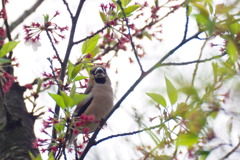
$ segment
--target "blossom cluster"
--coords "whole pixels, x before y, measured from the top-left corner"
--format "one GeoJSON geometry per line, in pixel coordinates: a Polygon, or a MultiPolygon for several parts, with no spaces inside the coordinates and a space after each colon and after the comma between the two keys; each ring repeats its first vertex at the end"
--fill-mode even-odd
{"type": "Polygon", "coordinates": [[[5,93],[9,91],[12,86],[12,85],[14,82],[16,78],[16,77],[13,76],[5,71],[0,70],[3,72],[0,72],[0,84],[2,87],[3,92],[5,93]]]}
{"type": "Polygon", "coordinates": [[[52,39],[53,39],[54,43],[57,44],[59,43],[59,41],[57,37],[59,37],[62,39],[66,38],[64,37],[66,36],[62,34],[63,32],[68,30],[68,26],[62,27],[59,26],[55,23],[51,22],[51,20],[60,14],[57,10],[53,17],[49,20],[45,17],[49,17],[48,16],[47,14],[44,18],[44,24],[41,24],[37,22],[32,22],[31,25],[24,25],[23,27],[26,35],[24,38],[26,42],[37,43],[40,39],[40,33],[41,35],[42,31],[46,31],[50,34],[52,39]]]}

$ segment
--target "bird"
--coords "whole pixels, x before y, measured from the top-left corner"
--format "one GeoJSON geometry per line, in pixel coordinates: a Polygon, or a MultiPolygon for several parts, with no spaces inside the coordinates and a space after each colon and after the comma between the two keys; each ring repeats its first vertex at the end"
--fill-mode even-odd
{"type": "Polygon", "coordinates": [[[80,133],[84,133],[84,129],[86,129],[87,128],[89,133],[95,131],[98,126],[100,121],[106,117],[113,107],[113,91],[111,86],[111,82],[109,78],[105,67],[101,65],[96,65],[91,68],[90,73],[89,79],[86,90],[85,90],[84,94],[87,94],[87,97],[76,106],[76,108],[73,113],[73,123],[72,121],[73,126],[71,130],[70,131],[69,140],[67,143],[68,148],[73,142],[80,133]],[[83,119],[87,117],[90,121],[80,121],[83,119]],[[77,133],[72,132],[75,130],[76,131],[77,129],[77,133]],[[88,117],[92,117],[92,119],[90,118],[88,117]]]}

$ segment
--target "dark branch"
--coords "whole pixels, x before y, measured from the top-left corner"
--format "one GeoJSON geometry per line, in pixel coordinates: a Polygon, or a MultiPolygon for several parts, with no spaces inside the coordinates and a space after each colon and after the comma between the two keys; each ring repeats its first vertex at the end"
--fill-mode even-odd
{"type": "Polygon", "coordinates": [[[211,57],[212,58],[209,58],[201,60],[197,60],[186,62],[182,62],[176,63],[178,62],[174,63],[176,62],[162,63],[161,66],[179,66],[193,64],[198,63],[202,63],[216,59],[220,58],[226,55],[226,53],[223,53],[223,54],[211,57]]]}
{"type": "Polygon", "coordinates": [[[126,136],[132,135],[140,133],[144,131],[151,130],[157,128],[159,128],[161,125],[162,124],[154,126],[148,128],[144,128],[144,129],[131,132],[119,134],[109,136],[101,139],[96,142],[95,143],[96,146],[98,144],[109,139],[114,138],[126,136]]]}
{"type": "Polygon", "coordinates": [[[131,36],[130,28],[128,23],[128,19],[127,19],[126,15],[122,6],[122,4],[120,0],[117,0],[118,5],[119,5],[124,16],[124,20],[126,23],[126,25],[128,29],[128,34],[130,39],[131,45],[133,49],[135,57],[142,73],[144,73],[144,71],[141,63],[137,53],[135,45],[133,41],[132,34],[131,36]]]}
{"type": "Polygon", "coordinates": [[[238,149],[240,145],[240,140],[239,143],[229,152],[220,160],[225,160],[226,159],[238,149]]]}
{"type": "Polygon", "coordinates": [[[186,17],[185,30],[184,32],[183,41],[186,39],[188,30],[189,18],[188,13],[189,15],[189,7],[188,0],[185,1],[186,7],[186,17]]]}
{"type": "Polygon", "coordinates": [[[68,12],[69,12],[71,19],[73,18],[73,15],[71,11],[67,2],[65,1],[67,0],[63,0],[63,4],[64,3],[66,7],[68,12]]]}
{"type": "Polygon", "coordinates": [[[110,27],[108,24],[105,26],[104,27],[93,34],[89,36],[85,37],[85,38],[75,42],[72,43],[75,45],[81,43],[87,40],[88,39],[92,38],[93,37],[99,33],[103,32],[106,28],[110,27]]]}
{"type": "Polygon", "coordinates": [[[62,62],[58,52],[56,48],[50,35],[48,30],[46,28],[46,32],[49,39],[52,47],[55,52],[55,53],[60,64],[62,65],[63,62],[62,62]]]}

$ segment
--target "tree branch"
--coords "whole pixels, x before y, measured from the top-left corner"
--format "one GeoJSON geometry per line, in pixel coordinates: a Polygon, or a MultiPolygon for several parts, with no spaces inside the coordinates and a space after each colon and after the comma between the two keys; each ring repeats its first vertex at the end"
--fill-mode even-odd
{"type": "Polygon", "coordinates": [[[117,0],[118,5],[119,5],[122,12],[124,16],[124,20],[126,23],[126,25],[128,29],[128,33],[130,40],[132,48],[134,52],[135,57],[142,73],[144,73],[144,71],[141,63],[136,50],[135,44],[134,44],[130,29],[128,22],[128,20],[125,13],[123,8],[122,6],[122,2],[119,0],[117,0]]]}
{"type": "Polygon", "coordinates": [[[157,128],[161,126],[161,123],[160,125],[156,125],[148,128],[143,128],[145,129],[130,132],[126,133],[118,134],[109,136],[101,139],[96,142],[95,143],[96,146],[98,144],[109,139],[114,138],[126,136],[132,135],[140,133],[144,131],[151,130],[157,128]]]}
{"type": "Polygon", "coordinates": [[[68,12],[69,12],[71,19],[73,19],[73,15],[71,11],[67,2],[65,1],[67,0],[63,0],[63,4],[64,3],[66,7],[68,12]]]}
{"type": "Polygon", "coordinates": [[[48,29],[46,29],[46,32],[49,39],[52,47],[55,53],[60,64],[62,65],[63,62],[62,62],[58,52],[56,48],[50,35],[48,29]]]}
{"type": "Polygon", "coordinates": [[[186,7],[186,18],[185,29],[183,38],[183,42],[186,38],[187,36],[188,27],[189,21],[189,15],[188,17],[189,11],[189,7],[188,0],[185,1],[186,7]]]}
{"type": "Polygon", "coordinates": [[[179,66],[192,64],[197,63],[202,63],[216,59],[220,58],[226,55],[228,53],[222,53],[224,54],[213,56],[213,57],[201,60],[197,60],[185,62],[178,62],[180,63],[174,62],[164,63],[163,62],[161,66],[179,66]]]}
{"type": "Polygon", "coordinates": [[[240,145],[240,140],[239,143],[229,152],[220,160],[225,160],[227,158],[233,153],[237,150],[240,145]]]}
{"type": "Polygon", "coordinates": [[[93,34],[89,36],[85,37],[85,38],[75,42],[72,43],[75,45],[81,43],[87,40],[88,39],[92,38],[93,37],[97,34],[103,31],[107,28],[110,27],[108,23],[105,27],[104,25],[104,27],[93,34]]]}

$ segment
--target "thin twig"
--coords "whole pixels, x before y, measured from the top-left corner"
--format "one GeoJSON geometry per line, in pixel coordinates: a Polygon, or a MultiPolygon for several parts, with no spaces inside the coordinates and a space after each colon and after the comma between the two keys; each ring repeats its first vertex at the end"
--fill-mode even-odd
{"type": "Polygon", "coordinates": [[[62,64],[63,63],[56,48],[50,35],[48,29],[46,29],[46,33],[50,41],[52,47],[55,53],[60,64],[62,64]]]}
{"type": "Polygon", "coordinates": [[[66,7],[68,12],[69,12],[71,18],[73,18],[73,15],[71,11],[67,2],[65,1],[67,0],[63,0],[63,4],[64,3],[66,7]]]}
{"type": "Polygon", "coordinates": [[[102,142],[112,138],[120,137],[132,135],[140,133],[144,131],[152,130],[153,129],[157,128],[161,126],[161,123],[160,125],[156,125],[148,128],[143,128],[145,129],[130,132],[126,133],[118,134],[109,136],[101,139],[96,142],[95,141],[95,145],[96,145],[102,142]]]}
{"type": "Polygon", "coordinates": [[[106,28],[110,27],[108,24],[105,26],[104,27],[93,34],[89,36],[85,37],[85,38],[75,42],[72,43],[75,45],[81,43],[87,40],[88,39],[92,38],[93,37],[99,33],[103,32],[106,28]]]}
{"type": "Polygon", "coordinates": [[[186,17],[185,30],[184,32],[183,41],[186,39],[188,30],[189,18],[188,13],[189,15],[189,7],[188,0],[185,1],[186,7],[186,17]]]}
{"type": "Polygon", "coordinates": [[[229,152],[220,160],[225,160],[227,158],[232,154],[238,149],[239,146],[240,148],[240,140],[239,143],[229,152]]]}
{"type": "Polygon", "coordinates": [[[216,59],[217,59],[226,55],[226,53],[222,53],[224,54],[213,56],[213,57],[201,60],[197,59],[199,60],[190,61],[186,62],[177,62],[179,63],[172,62],[166,63],[162,63],[161,66],[179,66],[193,64],[198,63],[196,64],[201,63],[202,63],[216,59]]]}
{"type": "Polygon", "coordinates": [[[57,81],[57,77],[55,73],[52,60],[49,58],[46,59],[50,62],[50,68],[52,72],[54,79],[59,88],[61,87],[58,80],[57,81]]]}
{"type": "Polygon", "coordinates": [[[134,52],[135,57],[142,73],[144,73],[144,71],[141,63],[136,50],[135,44],[134,44],[130,29],[128,22],[128,20],[125,13],[123,8],[122,6],[122,2],[119,0],[117,0],[118,5],[119,5],[124,17],[124,21],[126,22],[126,25],[128,29],[128,35],[130,39],[131,45],[134,52]]]}

